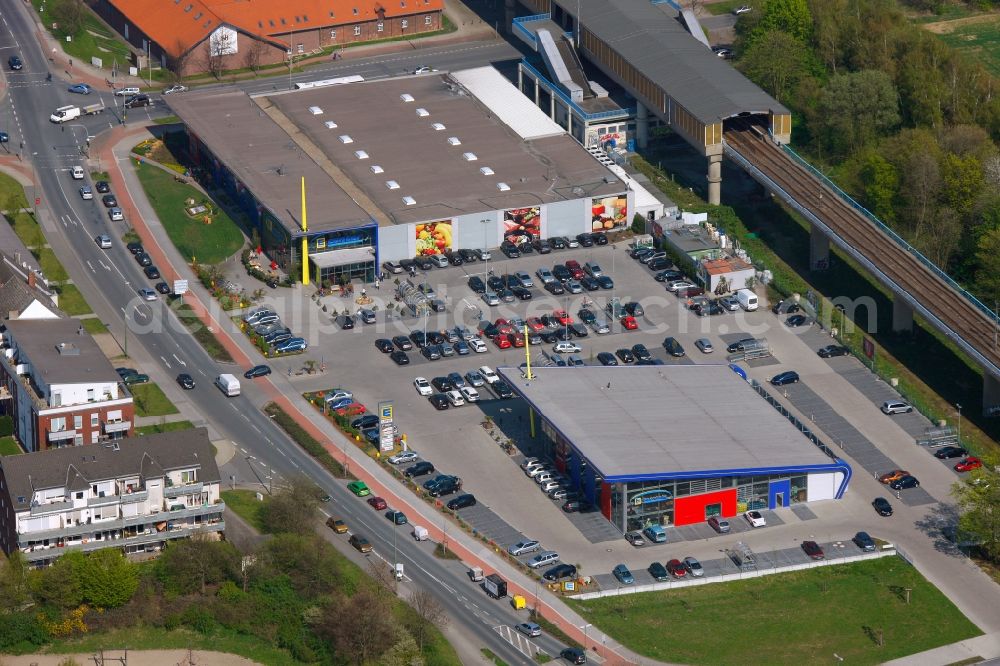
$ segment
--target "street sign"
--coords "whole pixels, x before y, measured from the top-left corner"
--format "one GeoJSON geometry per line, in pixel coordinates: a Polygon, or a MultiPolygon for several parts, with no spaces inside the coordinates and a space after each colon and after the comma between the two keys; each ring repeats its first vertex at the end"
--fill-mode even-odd
{"type": "Polygon", "coordinates": [[[174,295],[182,295],[187,293],[189,285],[188,284],[188,280],[184,279],[178,279],[173,281],[173,291],[174,295]]]}
{"type": "Polygon", "coordinates": [[[391,451],[394,447],[394,431],[393,414],[394,410],[392,401],[383,401],[378,403],[379,427],[379,442],[381,451],[391,451]]]}

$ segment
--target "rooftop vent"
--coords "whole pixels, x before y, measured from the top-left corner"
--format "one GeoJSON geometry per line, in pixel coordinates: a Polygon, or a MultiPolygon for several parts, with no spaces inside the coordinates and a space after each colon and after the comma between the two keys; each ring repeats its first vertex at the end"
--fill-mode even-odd
{"type": "Polygon", "coordinates": [[[461,141],[456,137],[449,137],[447,141],[448,141],[448,144],[452,146],[456,146],[461,145],[461,141]]]}
{"type": "Polygon", "coordinates": [[[363,150],[357,150],[359,151],[355,151],[355,155],[358,159],[362,160],[364,159],[368,159],[369,155],[363,150]]]}
{"type": "Polygon", "coordinates": [[[310,106],[309,108],[309,112],[313,115],[321,115],[323,112],[322,108],[318,106],[310,106]]]}
{"type": "Polygon", "coordinates": [[[71,343],[59,343],[57,346],[58,353],[62,356],[80,356],[80,349],[75,344],[71,343]]]}
{"type": "Polygon", "coordinates": [[[485,166],[479,169],[480,173],[485,176],[487,176],[494,175],[494,171],[491,167],[485,166]]]}
{"type": "Polygon", "coordinates": [[[463,154],[463,158],[467,161],[475,161],[478,159],[476,155],[474,153],[470,152],[466,152],[464,153],[463,154]]]}
{"type": "Polygon", "coordinates": [[[416,111],[417,115],[421,117],[425,117],[430,115],[428,111],[424,108],[417,108],[416,111]]]}
{"type": "Polygon", "coordinates": [[[353,138],[349,135],[344,134],[346,135],[340,135],[339,140],[344,144],[348,144],[353,143],[353,138]]]}
{"type": "Polygon", "coordinates": [[[432,123],[432,128],[437,131],[441,131],[446,129],[446,127],[444,124],[435,122],[437,123],[432,123]]]}
{"type": "Polygon", "coordinates": [[[403,196],[402,200],[406,206],[410,206],[415,205],[416,202],[414,198],[410,196],[403,196]]]}
{"type": "Polygon", "coordinates": [[[329,120],[324,122],[324,125],[329,129],[333,129],[338,127],[337,123],[331,120],[329,120]]]}
{"type": "Polygon", "coordinates": [[[376,174],[380,174],[384,172],[384,169],[379,165],[372,165],[370,168],[373,173],[376,174]]]}
{"type": "Polygon", "coordinates": [[[403,102],[408,103],[415,101],[413,96],[407,93],[400,94],[400,98],[403,102]]]}
{"type": "Polygon", "coordinates": [[[506,183],[504,182],[498,182],[497,185],[497,189],[501,191],[505,192],[510,190],[510,186],[506,183]]]}
{"type": "Polygon", "coordinates": [[[388,189],[392,190],[399,189],[399,185],[395,180],[390,180],[385,182],[386,185],[388,189]]]}

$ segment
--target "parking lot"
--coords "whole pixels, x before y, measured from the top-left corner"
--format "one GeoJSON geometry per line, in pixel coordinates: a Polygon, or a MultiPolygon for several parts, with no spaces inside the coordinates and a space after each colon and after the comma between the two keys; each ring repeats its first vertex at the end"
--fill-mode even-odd
{"type": "MultiPolygon", "coordinates": [[[[378,289],[367,287],[375,322],[342,329],[343,313],[357,313],[362,305],[330,296],[283,313],[281,319],[311,342],[307,356],[329,368],[323,374],[300,374],[304,357],[272,360],[275,371],[291,373],[293,385],[302,392],[342,387],[352,390],[356,399],[372,408],[380,401],[392,400],[396,421],[412,449],[434,464],[437,472],[462,477],[464,492],[475,494],[478,504],[459,512],[480,533],[505,546],[525,538],[540,539],[543,548],[559,552],[563,562],[585,564],[584,573],[601,576],[621,561],[642,572],[653,558],[711,555],[743,535],[716,535],[703,525],[670,529],[670,542],[635,549],[598,513],[564,513],[560,502],[551,500],[517,466],[523,457],[541,454],[541,440],[533,436],[528,411],[520,400],[500,400],[488,384],[480,387],[478,403],[438,410],[413,387],[415,376],[431,380],[456,372],[463,375],[480,367],[522,366],[529,350],[532,364],[545,364],[570,355],[552,352],[554,342],[502,349],[485,337],[485,351],[430,360],[415,347],[407,352],[408,364],[399,365],[374,345],[376,340],[447,330],[461,325],[475,331],[500,318],[510,320],[548,316],[561,308],[577,323],[580,309],[586,307],[610,323],[608,334],[599,334],[590,326],[585,337],[565,336],[582,349],[575,354],[584,364],[599,364],[598,355],[645,344],[654,362],[666,364],[725,363],[727,344],[748,337],[769,337],[774,355],[744,364],[760,381],[789,368],[782,364],[784,356],[816,358],[812,338],[807,347],[793,336],[816,335],[807,328],[787,329],[764,305],[755,313],[739,310],[700,318],[685,308],[685,302],[667,291],[646,267],[629,257],[623,244],[564,250],[509,259],[495,251],[490,261],[387,276],[378,289]],[[599,265],[614,287],[575,294],[553,295],[541,289],[536,271],[572,260],[599,265]],[[532,276],[531,298],[490,306],[468,286],[471,275],[487,280],[487,270],[500,277],[522,271],[532,276]],[[396,280],[429,285],[445,305],[445,312],[399,316],[396,280]],[[614,297],[621,303],[638,302],[642,307],[637,330],[626,330],[604,310],[614,297]],[[662,346],[667,336],[676,338],[687,354],[673,357],[662,346]],[[712,353],[701,353],[694,343],[704,337],[715,347],[712,353]],[[489,416],[499,436],[491,436],[484,423],[489,416]],[[509,454],[500,445],[509,439],[514,448],[509,454]],[[675,552],[681,541],[690,552],[675,552]]],[[[782,539],[786,544],[794,533],[816,531],[820,518],[837,515],[848,500],[781,509],[770,518],[766,532],[786,531],[782,539]]],[[[765,540],[758,529],[752,536],[755,541],[765,540]]]]}

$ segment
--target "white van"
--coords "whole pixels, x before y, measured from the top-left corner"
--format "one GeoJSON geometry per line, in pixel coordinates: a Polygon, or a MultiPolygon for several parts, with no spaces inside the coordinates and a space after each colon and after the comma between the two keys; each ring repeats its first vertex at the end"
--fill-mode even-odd
{"type": "Polygon", "coordinates": [[[84,171],[82,167],[78,165],[72,167],[72,178],[78,180],[84,179],[84,171]]]}
{"type": "Polygon", "coordinates": [[[241,389],[239,380],[233,374],[220,374],[215,380],[215,384],[226,396],[231,397],[240,395],[241,389]]]}
{"type": "Polygon", "coordinates": [[[758,299],[756,295],[753,291],[744,288],[737,291],[736,296],[741,307],[747,311],[754,311],[758,309],[758,299]]]}
{"type": "Polygon", "coordinates": [[[56,109],[50,116],[50,121],[56,123],[63,123],[81,116],[81,111],[79,107],[71,105],[67,105],[56,109]]]}
{"type": "Polygon", "coordinates": [[[114,95],[117,96],[123,96],[127,97],[136,95],[140,94],[140,89],[137,87],[126,87],[119,89],[115,90],[114,95]]]}

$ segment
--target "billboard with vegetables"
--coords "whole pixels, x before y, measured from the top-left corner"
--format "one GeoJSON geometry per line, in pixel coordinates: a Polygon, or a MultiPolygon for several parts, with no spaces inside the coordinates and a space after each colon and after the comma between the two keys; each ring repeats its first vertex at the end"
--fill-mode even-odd
{"type": "Polygon", "coordinates": [[[452,248],[452,220],[444,220],[422,224],[417,224],[415,228],[416,238],[416,256],[422,256],[442,254],[452,248]]]}
{"type": "Polygon", "coordinates": [[[541,233],[541,216],[539,207],[530,207],[504,210],[504,240],[508,240],[517,245],[526,242],[530,242],[539,237],[541,233]]]}
{"type": "Polygon", "coordinates": [[[598,197],[592,200],[592,231],[611,231],[624,228],[627,224],[627,200],[625,196],[598,197]]]}

